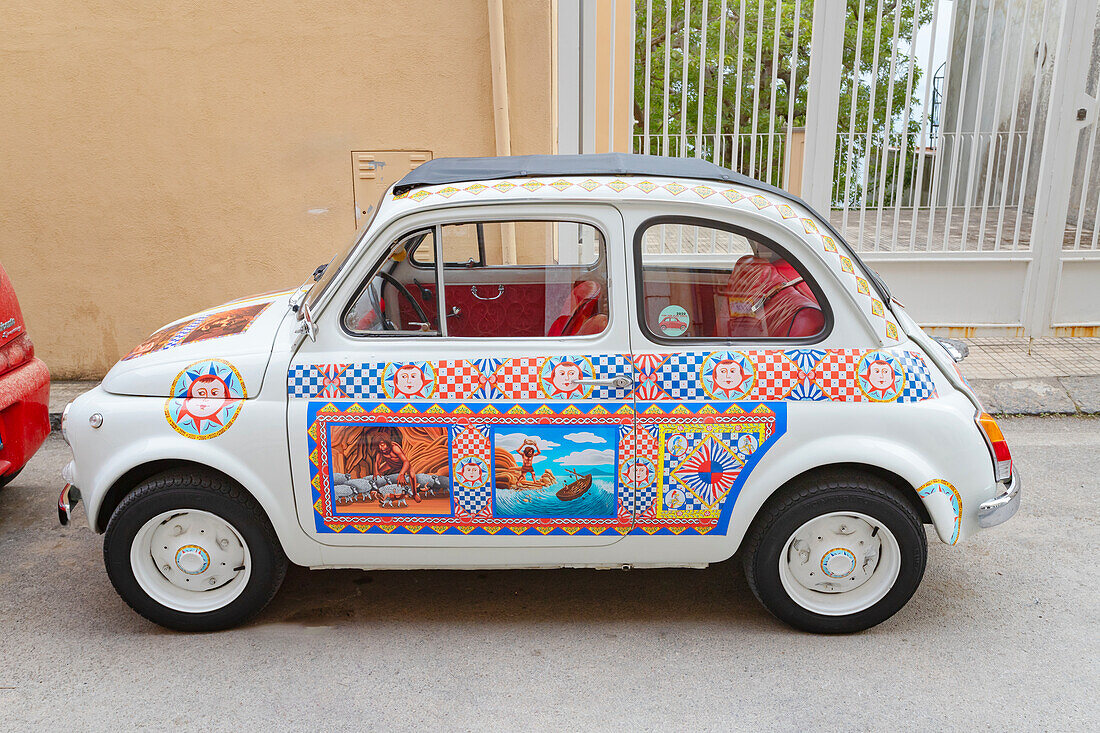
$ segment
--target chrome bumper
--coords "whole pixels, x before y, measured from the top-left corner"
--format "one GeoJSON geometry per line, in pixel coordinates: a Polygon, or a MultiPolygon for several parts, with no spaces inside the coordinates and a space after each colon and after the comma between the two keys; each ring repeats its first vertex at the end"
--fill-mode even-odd
{"type": "Polygon", "coordinates": [[[62,526],[67,526],[71,519],[72,510],[80,500],[81,496],[79,489],[67,483],[62,490],[58,500],[58,515],[59,521],[62,526]]]}
{"type": "Polygon", "coordinates": [[[1021,499],[1021,489],[1022,481],[1014,469],[1010,481],[1003,493],[980,505],[978,509],[978,525],[983,528],[995,526],[1007,521],[1015,515],[1019,508],[1021,499]]]}

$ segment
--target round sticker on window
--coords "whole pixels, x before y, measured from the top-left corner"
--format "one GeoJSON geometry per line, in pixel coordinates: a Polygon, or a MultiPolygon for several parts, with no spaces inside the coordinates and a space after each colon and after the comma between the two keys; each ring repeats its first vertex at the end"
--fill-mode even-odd
{"type": "Polygon", "coordinates": [[[660,312],[658,321],[658,325],[662,333],[667,336],[679,336],[685,333],[689,327],[690,321],[688,313],[683,307],[676,305],[669,305],[660,312]]]}

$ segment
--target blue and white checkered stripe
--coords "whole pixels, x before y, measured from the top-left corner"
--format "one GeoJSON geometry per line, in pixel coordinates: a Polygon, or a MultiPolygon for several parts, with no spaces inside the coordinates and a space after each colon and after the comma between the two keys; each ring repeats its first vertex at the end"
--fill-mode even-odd
{"type": "MultiPolygon", "coordinates": [[[[633,490],[634,500],[634,511],[639,514],[646,510],[655,501],[657,494],[657,483],[655,479],[646,487],[633,490]]],[[[620,491],[631,491],[625,487],[620,487],[620,491]]]]}
{"type": "Polygon", "coordinates": [[[359,399],[370,398],[385,399],[381,389],[381,376],[384,366],[380,364],[352,364],[344,372],[342,381],[344,391],[349,397],[359,399]]]}
{"type": "Polygon", "coordinates": [[[899,398],[898,402],[916,402],[934,397],[936,393],[932,377],[924,360],[919,356],[906,351],[897,355],[903,366],[906,378],[905,388],[899,398]]]}
{"type": "Polygon", "coordinates": [[[662,364],[658,370],[658,384],[674,399],[699,399],[706,396],[699,378],[699,370],[705,355],[696,353],[681,353],[669,356],[662,364]]]}
{"type": "Polygon", "coordinates": [[[452,481],[452,489],[456,503],[464,509],[467,513],[473,514],[482,510],[491,499],[491,490],[488,480],[482,487],[475,489],[471,489],[461,486],[459,483],[452,481]]]}
{"type": "MultiPolygon", "coordinates": [[[[626,355],[619,354],[596,355],[590,358],[593,367],[595,379],[609,379],[621,376],[625,376],[633,379],[633,365],[626,355]]],[[[629,389],[623,390],[608,386],[596,386],[590,395],[590,399],[605,400],[617,400],[625,398],[630,393],[629,389]]]]}
{"type": "Polygon", "coordinates": [[[318,393],[322,385],[323,378],[319,371],[310,365],[292,365],[288,372],[287,384],[288,388],[288,396],[292,398],[309,398],[318,393]]]}

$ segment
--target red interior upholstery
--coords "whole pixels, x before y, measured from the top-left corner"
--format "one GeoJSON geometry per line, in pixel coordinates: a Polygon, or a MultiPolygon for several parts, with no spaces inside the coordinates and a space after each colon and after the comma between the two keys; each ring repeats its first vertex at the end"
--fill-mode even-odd
{"type": "Polygon", "coordinates": [[[722,293],[729,303],[726,313],[717,313],[719,332],[731,337],[786,337],[795,338],[812,336],[820,332],[824,325],[824,315],[806,282],[790,284],[800,276],[787,262],[773,263],[763,258],[747,255],[737,262],[722,293]]]}
{"type": "MultiPolygon", "coordinates": [[[[551,325],[547,335],[552,337],[578,335],[587,322],[597,316],[601,291],[599,283],[591,281],[577,281],[574,285],[566,302],[563,306],[561,313],[551,325]]],[[[598,333],[602,328],[595,331],[588,331],[588,333],[598,333]]]]}

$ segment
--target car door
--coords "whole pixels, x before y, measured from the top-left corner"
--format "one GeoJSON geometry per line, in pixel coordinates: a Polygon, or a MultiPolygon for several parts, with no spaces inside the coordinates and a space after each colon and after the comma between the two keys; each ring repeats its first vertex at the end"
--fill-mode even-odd
{"type": "Polygon", "coordinates": [[[386,227],[347,275],[323,313],[315,314],[316,341],[304,340],[288,367],[288,428],[295,495],[302,527],[320,542],[337,545],[474,546],[594,546],[611,544],[629,532],[633,522],[633,496],[619,479],[634,459],[633,371],[629,351],[623,224],[615,207],[596,205],[512,205],[427,210],[386,227]]]}
{"type": "Polygon", "coordinates": [[[636,533],[661,534],[672,532],[683,538],[726,534],[740,490],[752,471],[787,430],[788,403],[829,400],[839,388],[835,374],[851,352],[822,346],[834,323],[822,289],[801,263],[772,238],[733,223],[647,209],[628,211],[627,223],[634,231],[630,268],[637,285],[632,312],[632,348],[636,370],[637,464],[645,467],[651,480],[637,487],[636,533]]]}

